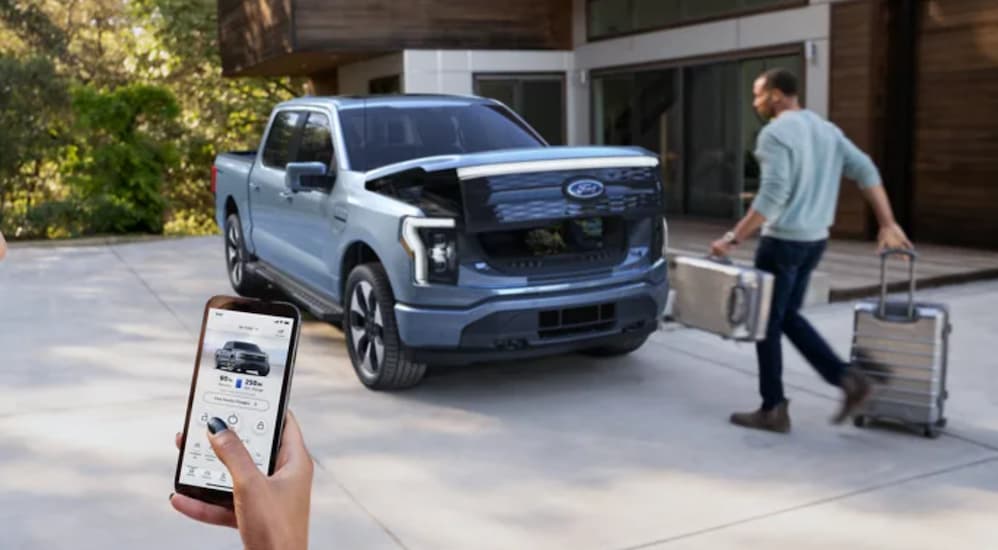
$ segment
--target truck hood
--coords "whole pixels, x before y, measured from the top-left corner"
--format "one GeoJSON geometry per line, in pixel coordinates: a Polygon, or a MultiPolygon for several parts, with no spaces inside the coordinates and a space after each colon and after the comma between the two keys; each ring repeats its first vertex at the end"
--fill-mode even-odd
{"type": "Polygon", "coordinates": [[[658,157],[649,151],[640,147],[576,146],[554,146],[534,148],[512,149],[462,155],[449,155],[419,158],[384,166],[365,173],[365,181],[371,181],[395,174],[416,169],[428,172],[437,172],[447,170],[457,170],[458,178],[462,180],[505,174],[573,169],[648,167],[658,166],[658,157]]]}

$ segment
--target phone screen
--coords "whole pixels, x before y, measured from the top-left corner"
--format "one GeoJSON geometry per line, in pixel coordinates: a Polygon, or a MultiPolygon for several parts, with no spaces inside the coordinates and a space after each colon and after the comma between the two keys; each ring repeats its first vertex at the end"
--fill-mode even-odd
{"type": "Polygon", "coordinates": [[[266,475],[270,464],[281,411],[282,387],[292,348],[295,325],[294,318],[226,309],[208,308],[192,401],[178,481],[182,484],[228,492],[232,492],[232,481],[226,468],[214,454],[207,438],[207,422],[213,417],[221,418],[242,440],[258,468],[266,475]]]}

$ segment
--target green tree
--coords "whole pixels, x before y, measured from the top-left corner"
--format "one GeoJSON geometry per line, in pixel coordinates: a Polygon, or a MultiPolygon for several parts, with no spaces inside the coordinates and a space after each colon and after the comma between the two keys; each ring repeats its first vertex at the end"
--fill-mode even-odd
{"type": "Polygon", "coordinates": [[[42,179],[44,164],[56,154],[64,144],[66,129],[65,121],[69,110],[68,83],[55,72],[53,64],[47,59],[36,57],[21,60],[8,56],[0,56],[0,224],[10,232],[10,222],[5,219],[15,201],[21,217],[32,205],[32,201],[44,187],[42,179]]]}
{"type": "Polygon", "coordinates": [[[110,92],[99,92],[90,87],[80,87],[74,91],[73,104],[80,133],[88,139],[78,145],[78,159],[69,167],[71,172],[69,179],[73,188],[89,209],[91,216],[90,229],[97,232],[158,232],[162,231],[164,209],[163,186],[166,174],[177,163],[177,155],[171,139],[176,135],[175,122],[180,110],[172,94],[161,87],[137,84],[120,87],[110,92]]]}

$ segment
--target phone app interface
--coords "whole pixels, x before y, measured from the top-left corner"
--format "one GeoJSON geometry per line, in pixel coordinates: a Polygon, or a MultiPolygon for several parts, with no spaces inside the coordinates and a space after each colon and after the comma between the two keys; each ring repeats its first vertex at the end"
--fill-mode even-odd
{"type": "Polygon", "coordinates": [[[214,454],[207,438],[207,423],[213,417],[221,418],[242,440],[258,468],[266,475],[270,463],[272,443],[278,416],[281,389],[294,327],[292,318],[209,308],[190,418],[180,476],[180,483],[231,492],[232,484],[228,470],[214,454]]]}

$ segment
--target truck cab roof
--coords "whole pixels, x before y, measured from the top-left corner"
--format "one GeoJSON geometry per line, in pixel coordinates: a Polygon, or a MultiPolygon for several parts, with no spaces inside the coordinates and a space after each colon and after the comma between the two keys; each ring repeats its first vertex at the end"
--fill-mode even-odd
{"type": "Polygon", "coordinates": [[[355,95],[333,96],[308,96],[292,99],[281,103],[276,107],[315,106],[333,107],[337,109],[347,109],[363,107],[403,106],[422,106],[426,107],[439,106],[452,106],[482,104],[499,104],[491,99],[474,96],[439,94],[393,94],[391,95],[355,95]]]}

